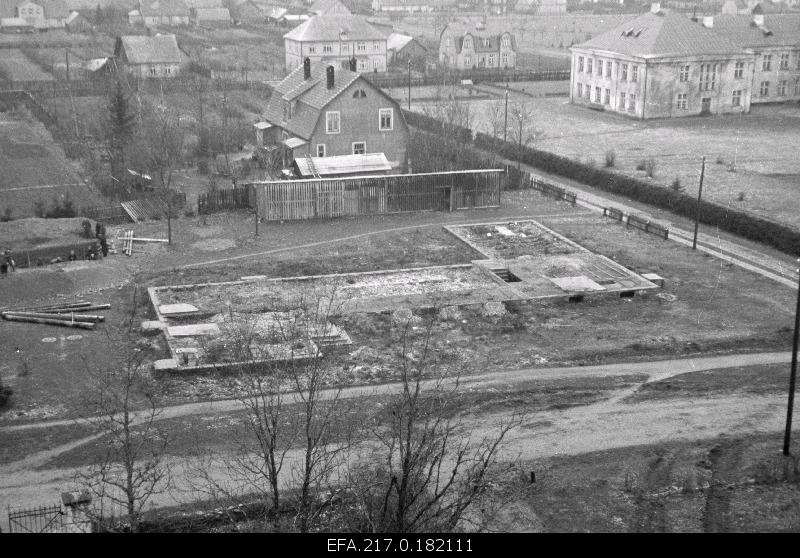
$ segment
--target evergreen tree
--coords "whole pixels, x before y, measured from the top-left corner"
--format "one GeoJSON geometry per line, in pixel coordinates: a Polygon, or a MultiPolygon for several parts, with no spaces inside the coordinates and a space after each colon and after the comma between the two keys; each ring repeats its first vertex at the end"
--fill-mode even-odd
{"type": "Polygon", "coordinates": [[[125,150],[133,135],[135,126],[135,115],[130,111],[128,101],[120,81],[117,81],[116,87],[109,104],[108,138],[110,147],[112,176],[119,180],[123,180],[125,176],[125,150]]]}

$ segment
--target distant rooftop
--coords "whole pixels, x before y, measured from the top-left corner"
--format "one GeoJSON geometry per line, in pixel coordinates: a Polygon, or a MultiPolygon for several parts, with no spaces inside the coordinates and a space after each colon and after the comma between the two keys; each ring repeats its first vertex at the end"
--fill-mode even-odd
{"type": "Polygon", "coordinates": [[[287,39],[298,41],[328,41],[335,42],[341,40],[375,40],[386,39],[386,34],[372,26],[363,17],[352,15],[327,14],[312,17],[283,36],[287,39]]]}

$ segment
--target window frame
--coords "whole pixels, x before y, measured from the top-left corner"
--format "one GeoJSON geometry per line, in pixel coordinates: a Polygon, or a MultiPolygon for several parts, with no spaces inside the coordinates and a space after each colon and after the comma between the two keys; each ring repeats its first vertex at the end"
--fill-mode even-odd
{"type": "Polygon", "coordinates": [[[324,158],[326,155],[327,150],[326,145],[327,144],[321,143],[316,145],[316,156],[319,158],[324,158]],[[320,153],[321,150],[321,154],[320,153]]]}
{"type": "Polygon", "coordinates": [[[393,125],[394,123],[393,108],[389,107],[387,108],[379,108],[378,113],[379,111],[379,125],[378,127],[379,131],[394,131],[393,125]],[[390,112],[389,113],[389,127],[387,128],[383,127],[383,116],[386,111],[390,112]]]}
{"type": "Polygon", "coordinates": [[[688,110],[688,95],[685,93],[678,93],[676,101],[676,107],[681,110],[688,110]]]}
{"type": "Polygon", "coordinates": [[[351,147],[351,151],[353,155],[364,155],[367,153],[366,146],[366,141],[355,141],[357,142],[352,142],[351,147]],[[356,153],[356,145],[363,145],[363,153],[356,153]]]}
{"type": "Polygon", "coordinates": [[[771,71],[772,54],[764,54],[762,60],[762,71],[771,71]]]}
{"type": "Polygon", "coordinates": [[[759,87],[759,97],[768,97],[769,95],[770,81],[766,80],[760,82],[759,87]]]}
{"type": "Polygon", "coordinates": [[[742,90],[733,90],[732,93],[732,106],[734,107],[738,107],[742,106],[742,90]]]}
{"type": "Polygon", "coordinates": [[[743,78],[744,68],[744,62],[742,61],[738,61],[735,63],[734,70],[734,79],[741,79],[743,78]]]}
{"type": "Polygon", "coordinates": [[[341,111],[326,111],[326,135],[333,135],[341,133],[341,111]],[[331,118],[335,115],[337,126],[335,131],[332,131],[330,126],[331,118]]]}
{"type": "Polygon", "coordinates": [[[621,63],[621,81],[628,81],[628,65],[627,63],[623,63],[622,65],[621,63]]]}
{"type": "Polygon", "coordinates": [[[680,67],[679,82],[688,82],[688,80],[690,72],[690,65],[683,65],[680,67]]]}

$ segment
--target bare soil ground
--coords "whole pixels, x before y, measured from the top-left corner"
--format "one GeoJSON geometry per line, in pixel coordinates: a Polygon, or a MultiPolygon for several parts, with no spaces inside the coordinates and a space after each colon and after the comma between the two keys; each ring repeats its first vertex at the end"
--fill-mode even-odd
{"type": "Polygon", "coordinates": [[[28,218],[26,219],[18,219],[7,222],[0,222],[0,248],[15,250],[62,244],[80,240],[82,231],[81,224],[84,218],[68,218],[58,219],[28,218]]]}

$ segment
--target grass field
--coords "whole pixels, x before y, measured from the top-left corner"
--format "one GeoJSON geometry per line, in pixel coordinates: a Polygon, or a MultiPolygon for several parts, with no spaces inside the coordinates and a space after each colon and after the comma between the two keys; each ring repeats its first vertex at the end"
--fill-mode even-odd
{"type": "Polygon", "coordinates": [[[8,81],[52,81],[54,76],[44,71],[32,61],[19,49],[3,49],[0,59],[0,79],[8,81]]]}
{"type": "MultiPolygon", "coordinates": [[[[645,179],[645,172],[635,168],[651,157],[655,162],[654,182],[668,188],[677,179],[687,195],[697,196],[702,156],[706,156],[703,198],[739,210],[747,211],[765,218],[800,227],[800,205],[797,200],[797,186],[800,175],[800,163],[794,146],[800,144],[800,108],[795,105],[754,106],[750,115],[703,117],[641,121],[610,113],[603,113],[572,105],[564,98],[535,98],[512,94],[509,110],[509,136],[516,139],[516,121],[512,111],[522,105],[530,115],[524,123],[523,137],[532,137],[531,146],[603,167],[607,151],[613,151],[615,156],[614,171],[645,179]]],[[[491,114],[499,115],[502,130],[503,96],[499,94],[497,99],[469,101],[475,131],[491,132],[491,114]]],[[[420,103],[414,110],[425,110],[425,103],[420,103]]]]}

